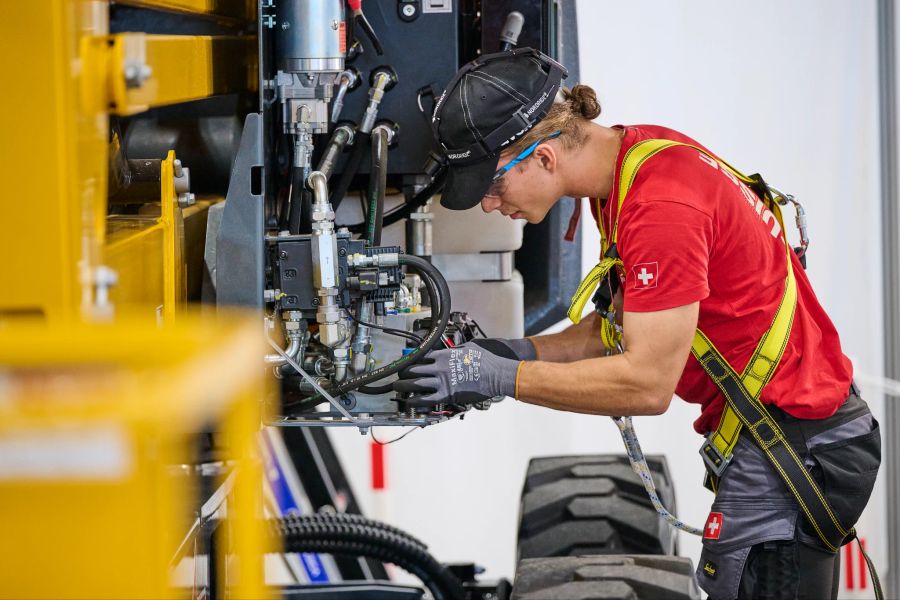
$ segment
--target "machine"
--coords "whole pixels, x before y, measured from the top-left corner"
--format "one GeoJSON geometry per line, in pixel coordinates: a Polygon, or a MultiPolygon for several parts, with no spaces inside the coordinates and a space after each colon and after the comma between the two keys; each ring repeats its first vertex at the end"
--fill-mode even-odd
{"type": "MultiPolygon", "coordinates": [[[[580,243],[563,242],[572,201],[563,201],[541,225],[481,224],[437,205],[446,167],[431,148],[430,116],[434,101],[460,66],[480,54],[518,45],[536,47],[563,62],[577,81],[577,38],[573,0],[54,0],[17,4],[0,37],[6,56],[23,57],[3,72],[3,168],[9,182],[22,179],[21,156],[48,157],[46,169],[28,175],[44,194],[41,202],[11,203],[0,226],[6,256],[29,256],[5,264],[0,308],[1,388],[0,520],[14,535],[0,550],[0,597],[131,597],[464,598],[508,598],[509,581],[479,582],[475,565],[442,565],[411,535],[361,515],[325,427],[433,426],[492,404],[424,406],[391,390],[392,377],[436,347],[452,347],[480,336],[533,334],[560,320],[580,277],[580,243]],[[385,563],[399,565],[421,579],[423,586],[389,583],[385,563]],[[68,565],[60,582],[41,581],[58,560],[68,565]],[[56,540],[51,553],[27,535],[31,529],[56,540]],[[102,531],[122,531],[123,522],[136,530],[107,543],[102,531]],[[477,301],[485,295],[503,299],[494,306],[477,301]]],[[[617,457],[533,462],[524,490],[519,555],[528,561],[514,598],[547,597],[571,575],[585,591],[627,581],[614,592],[696,597],[689,566],[673,556],[674,542],[643,497],[632,493],[638,480],[617,457]],[[594,534],[603,522],[607,533],[591,554],[659,554],[595,560],[592,576],[575,576],[583,562],[559,563],[547,579],[545,557],[577,555],[585,548],[578,531],[594,534]],[[614,482],[590,493],[613,498],[618,514],[573,515],[567,508],[600,478],[614,482]]],[[[656,473],[669,485],[663,460],[650,458],[656,473]]],[[[671,487],[659,491],[672,506],[671,487]]]]}

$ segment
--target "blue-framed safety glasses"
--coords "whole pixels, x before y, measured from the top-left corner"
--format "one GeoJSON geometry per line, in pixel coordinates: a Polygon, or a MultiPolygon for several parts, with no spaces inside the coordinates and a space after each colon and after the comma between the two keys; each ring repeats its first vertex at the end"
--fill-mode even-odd
{"type": "Polygon", "coordinates": [[[507,164],[503,167],[496,171],[492,178],[492,183],[496,182],[502,177],[511,169],[532,154],[539,144],[558,137],[561,135],[561,131],[557,131],[549,135],[536,141],[524,150],[507,164]]]}

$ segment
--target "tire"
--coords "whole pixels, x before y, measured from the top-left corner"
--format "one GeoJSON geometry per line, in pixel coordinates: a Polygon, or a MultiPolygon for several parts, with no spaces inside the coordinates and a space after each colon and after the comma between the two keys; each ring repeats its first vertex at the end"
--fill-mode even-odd
{"type": "Polygon", "coordinates": [[[689,557],[622,555],[618,556],[592,556],[524,559],[518,565],[511,600],[541,600],[556,599],[577,600],[700,600],[700,594],[695,582],[692,563],[689,557]]]}
{"type": "MultiPolygon", "coordinates": [[[[659,517],[649,500],[640,479],[633,471],[626,456],[610,454],[533,458],[527,471],[521,500],[518,536],[518,559],[548,557],[607,554],[642,554],[673,555],[677,552],[675,530],[659,517]]],[[[661,501],[671,511],[675,511],[674,489],[665,458],[661,456],[651,456],[647,458],[661,501]]]]}

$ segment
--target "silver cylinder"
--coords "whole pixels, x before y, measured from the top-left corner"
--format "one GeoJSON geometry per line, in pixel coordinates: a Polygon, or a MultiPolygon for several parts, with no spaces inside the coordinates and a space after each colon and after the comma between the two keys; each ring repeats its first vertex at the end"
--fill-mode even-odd
{"type": "Polygon", "coordinates": [[[433,213],[430,212],[430,206],[427,204],[418,211],[413,212],[407,220],[406,225],[406,252],[413,255],[425,257],[432,257],[433,227],[433,213]]]}
{"type": "Polygon", "coordinates": [[[276,52],[278,68],[285,71],[294,72],[343,71],[346,46],[346,31],[344,17],[344,0],[278,0],[276,8],[276,52]]]}

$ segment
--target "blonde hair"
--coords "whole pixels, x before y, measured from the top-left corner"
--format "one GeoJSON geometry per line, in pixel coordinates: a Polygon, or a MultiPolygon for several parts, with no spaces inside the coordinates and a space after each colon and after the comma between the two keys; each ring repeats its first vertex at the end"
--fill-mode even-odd
{"type": "Polygon", "coordinates": [[[571,89],[565,88],[560,89],[564,100],[555,102],[546,116],[521,138],[511,145],[507,151],[514,155],[519,154],[533,143],[558,131],[562,132],[558,138],[565,149],[569,150],[581,147],[586,137],[586,124],[601,114],[601,107],[597,99],[596,93],[591,87],[578,84],[571,89]]]}

